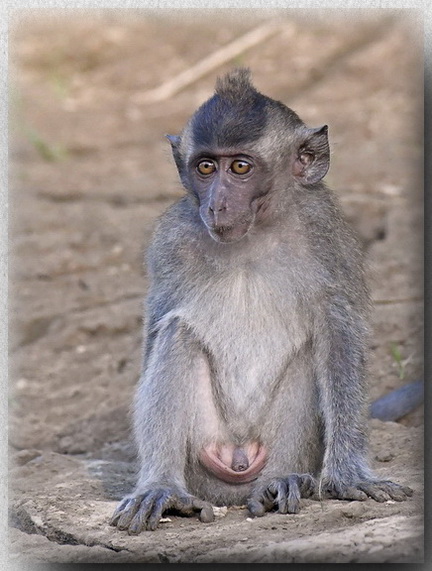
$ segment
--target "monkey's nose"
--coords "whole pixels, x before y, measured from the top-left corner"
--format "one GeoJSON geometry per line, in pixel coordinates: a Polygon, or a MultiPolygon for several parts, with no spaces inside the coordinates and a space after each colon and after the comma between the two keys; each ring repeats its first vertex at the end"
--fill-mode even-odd
{"type": "Polygon", "coordinates": [[[225,201],[224,202],[216,203],[209,205],[208,210],[209,214],[208,214],[214,225],[218,226],[223,224],[227,213],[227,209],[225,201]]]}
{"type": "Polygon", "coordinates": [[[214,215],[216,211],[217,212],[222,212],[226,210],[227,209],[225,204],[220,204],[222,205],[213,205],[209,206],[209,209],[210,213],[214,215]]]}

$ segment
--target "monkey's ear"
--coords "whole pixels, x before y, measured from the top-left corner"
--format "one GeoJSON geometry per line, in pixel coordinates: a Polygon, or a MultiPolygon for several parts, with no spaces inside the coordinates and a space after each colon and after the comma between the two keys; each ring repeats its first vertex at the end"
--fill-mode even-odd
{"type": "Polygon", "coordinates": [[[307,129],[306,135],[299,146],[297,151],[297,155],[294,159],[293,166],[293,173],[299,180],[305,184],[312,184],[317,182],[325,176],[329,168],[330,160],[330,155],[328,139],[328,126],[326,125],[313,129],[307,129]]]}
{"type": "Polygon", "coordinates": [[[172,147],[178,147],[180,142],[180,136],[166,134],[165,136],[168,140],[170,143],[172,147]]]}
{"type": "Polygon", "coordinates": [[[180,136],[172,135],[167,135],[169,134],[165,135],[169,142],[170,142],[174,159],[180,174],[183,165],[183,161],[181,156],[180,153],[180,144],[181,140],[180,136]]]}

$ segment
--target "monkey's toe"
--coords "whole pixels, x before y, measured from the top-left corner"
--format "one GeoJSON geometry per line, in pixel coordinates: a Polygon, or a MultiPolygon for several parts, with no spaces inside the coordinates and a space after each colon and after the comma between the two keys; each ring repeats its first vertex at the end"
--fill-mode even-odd
{"type": "Polygon", "coordinates": [[[391,481],[385,480],[378,481],[368,481],[359,483],[357,487],[374,500],[380,502],[391,500],[398,501],[404,501],[413,494],[413,490],[411,488],[397,484],[391,481]]]}
{"type": "Polygon", "coordinates": [[[148,519],[154,509],[154,506],[157,500],[158,494],[150,492],[144,495],[141,495],[134,499],[137,504],[133,506],[121,517],[117,526],[121,530],[127,530],[130,535],[134,535],[138,534],[143,530],[148,528],[148,519]]]}
{"type": "Polygon", "coordinates": [[[316,495],[316,499],[320,500],[325,499],[334,499],[352,501],[365,501],[368,497],[366,493],[355,485],[346,484],[338,480],[323,479],[317,484],[316,495]]]}
{"type": "Polygon", "coordinates": [[[204,523],[210,523],[214,521],[215,517],[214,512],[211,506],[209,505],[208,507],[204,507],[200,512],[199,517],[200,521],[204,523]]]}
{"type": "Polygon", "coordinates": [[[275,503],[278,508],[278,512],[283,514],[290,513],[298,513],[300,510],[300,497],[301,497],[298,478],[294,475],[289,477],[286,479],[280,479],[275,481],[269,486],[269,490],[275,495],[275,503]]]}
{"type": "Polygon", "coordinates": [[[326,498],[330,499],[351,500],[363,501],[369,498],[381,503],[389,500],[402,501],[406,500],[413,492],[410,488],[399,485],[387,480],[375,480],[371,479],[358,482],[354,485],[347,485],[340,482],[327,482],[323,485],[322,481],[317,493],[318,499],[326,498]]]}
{"type": "Polygon", "coordinates": [[[140,505],[141,499],[139,498],[125,498],[120,504],[114,513],[110,521],[110,525],[115,526],[121,530],[126,530],[136,513],[140,505]]]}
{"type": "Polygon", "coordinates": [[[118,506],[110,520],[110,525],[115,526],[120,530],[127,530],[130,535],[136,535],[145,530],[153,531],[157,528],[164,513],[168,511],[185,516],[191,516],[198,513],[201,522],[208,523],[214,521],[214,514],[212,505],[175,488],[160,488],[158,489],[150,490],[142,494],[138,494],[134,497],[130,498],[125,498],[118,506]]]}
{"type": "Polygon", "coordinates": [[[124,498],[120,503],[115,510],[109,522],[111,526],[117,526],[119,520],[124,510],[124,509],[129,502],[129,498],[124,498]]]}
{"type": "MultiPolygon", "coordinates": [[[[334,498],[351,501],[363,501],[367,500],[367,494],[363,491],[353,486],[346,486],[341,489],[334,498]]],[[[379,501],[384,501],[383,499],[379,501]]]]}
{"type": "Polygon", "coordinates": [[[201,500],[193,496],[188,495],[176,498],[176,500],[172,506],[173,509],[182,515],[189,516],[193,515],[197,513],[201,522],[206,523],[210,523],[214,521],[215,517],[213,509],[210,503],[201,500]]]}
{"type": "Polygon", "coordinates": [[[310,497],[313,493],[315,486],[315,482],[312,476],[308,474],[292,474],[285,478],[276,478],[266,485],[257,490],[248,501],[248,508],[251,514],[259,517],[275,508],[277,509],[278,513],[287,514],[285,513],[294,514],[300,512],[300,499],[310,497]]]}
{"type": "Polygon", "coordinates": [[[253,498],[251,498],[250,500],[249,498],[247,505],[248,509],[251,514],[252,515],[256,517],[261,517],[265,515],[266,511],[264,504],[257,499],[253,498]]]}

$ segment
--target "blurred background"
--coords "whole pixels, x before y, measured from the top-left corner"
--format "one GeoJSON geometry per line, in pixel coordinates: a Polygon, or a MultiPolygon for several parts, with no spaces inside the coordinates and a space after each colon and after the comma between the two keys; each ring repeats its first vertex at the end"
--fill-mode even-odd
{"type": "MultiPolygon", "coordinates": [[[[422,376],[423,342],[423,199],[422,195],[423,127],[422,26],[411,13],[380,10],[310,12],[227,10],[209,11],[60,11],[43,15],[22,12],[10,26],[10,213],[11,283],[10,319],[11,355],[10,437],[12,449],[26,459],[25,451],[49,449],[57,453],[102,458],[127,457],[128,411],[140,367],[142,303],[147,287],[143,256],[156,219],[172,201],[183,195],[165,133],[178,134],[193,111],[212,94],[216,77],[235,66],[250,66],[257,89],[293,108],[310,127],[328,124],[332,156],[327,183],[337,192],[347,216],[358,232],[368,260],[368,274],[374,301],[370,370],[371,399],[422,376]]],[[[420,408],[400,421],[411,427],[423,423],[420,408]]]]}

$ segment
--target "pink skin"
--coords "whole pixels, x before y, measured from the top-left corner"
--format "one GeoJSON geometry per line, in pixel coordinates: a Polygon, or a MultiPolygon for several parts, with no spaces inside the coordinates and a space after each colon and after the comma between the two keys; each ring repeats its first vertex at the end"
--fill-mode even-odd
{"type": "Polygon", "coordinates": [[[256,479],[264,466],[267,458],[267,450],[257,442],[252,442],[242,447],[237,447],[232,444],[217,445],[213,443],[204,448],[200,454],[200,459],[203,465],[213,474],[220,479],[228,483],[235,484],[241,484],[248,483],[256,479]]]}

